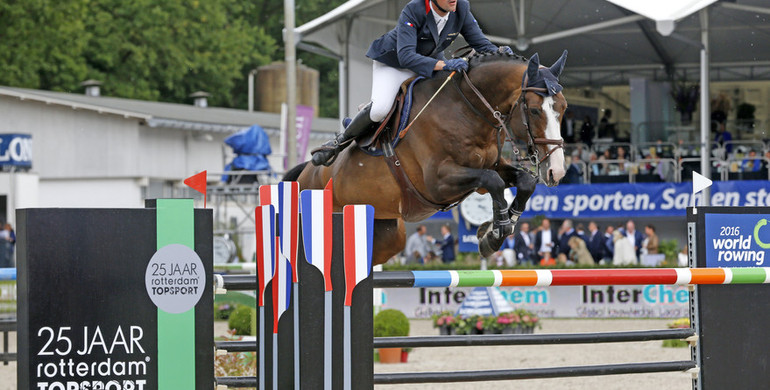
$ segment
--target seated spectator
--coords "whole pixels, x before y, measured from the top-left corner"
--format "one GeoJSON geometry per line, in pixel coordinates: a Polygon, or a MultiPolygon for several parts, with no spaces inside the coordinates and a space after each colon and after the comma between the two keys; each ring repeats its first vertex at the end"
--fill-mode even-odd
{"type": "Polygon", "coordinates": [[[731,155],[733,146],[731,142],[732,140],[732,136],[730,132],[726,128],[724,123],[722,123],[717,126],[717,132],[714,141],[716,145],[714,146],[724,147],[726,153],[726,157],[731,155]]]}
{"type": "Polygon", "coordinates": [[[591,174],[591,176],[597,176],[601,174],[602,167],[598,160],[596,153],[592,152],[591,152],[589,156],[589,166],[588,168],[591,174]]]}
{"type": "Polygon", "coordinates": [[[564,177],[561,182],[563,184],[583,184],[583,168],[581,163],[580,165],[580,158],[576,152],[572,157],[567,159],[568,163],[569,164],[564,177]]]}
{"type": "Polygon", "coordinates": [[[616,163],[611,164],[609,170],[610,170],[609,174],[622,175],[628,174],[631,166],[626,157],[626,151],[623,147],[618,147],[617,150],[616,163]]]}
{"type": "Polygon", "coordinates": [[[750,150],[747,157],[742,161],[741,166],[741,170],[744,172],[757,172],[761,170],[762,165],[762,161],[757,155],[756,150],[750,150]]]}

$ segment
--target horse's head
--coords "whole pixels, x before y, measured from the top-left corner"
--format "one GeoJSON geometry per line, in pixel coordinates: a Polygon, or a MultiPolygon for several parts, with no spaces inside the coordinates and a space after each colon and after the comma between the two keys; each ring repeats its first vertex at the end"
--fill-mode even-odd
{"type": "Polygon", "coordinates": [[[567,106],[566,100],[561,92],[563,87],[558,83],[558,78],[564,67],[567,54],[566,49],[561,57],[549,68],[540,65],[538,54],[533,55],[529,62],[523,78],[522,88],[519,103],[525,128],[529,132],[525,137],[529,137],[530,153],[537,162],[538,176],[549,186],[555,186],[565,176],[563,142],[560,129],[560,123],[567,106]]]}

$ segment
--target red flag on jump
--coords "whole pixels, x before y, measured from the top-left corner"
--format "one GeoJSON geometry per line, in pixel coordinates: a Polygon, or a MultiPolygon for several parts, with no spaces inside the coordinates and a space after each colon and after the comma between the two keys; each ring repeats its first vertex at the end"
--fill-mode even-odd
{"type": "Polygon", "coordinates": [[[206,208],[206,202],[207,180],[207,171],[205,170],[188,178],[184,180],[184,184],[204,195],[204,208],[206,208]]]}

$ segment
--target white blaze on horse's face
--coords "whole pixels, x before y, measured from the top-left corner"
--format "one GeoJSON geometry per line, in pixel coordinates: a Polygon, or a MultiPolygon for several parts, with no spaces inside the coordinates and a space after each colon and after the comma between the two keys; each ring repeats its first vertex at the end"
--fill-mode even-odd
{"type": "MultiPolygon", "coordinates": [[[[563,148],[558,148],[549,157],[546,171],[542,177],[547,186],[555,186],[565,176],[563,148]]],[[[550,139],[562,139],[560,133],[560,124],[557,112],[553,108],[554,104],[554,100],[552,96],[548,96],[543,99],[542,108],[547,120],[547,125],[545,131],[545,138],[550,139]]],[[[548,145],[546,146],[550,151],[557,147],[556,145],[548,145]]]]}

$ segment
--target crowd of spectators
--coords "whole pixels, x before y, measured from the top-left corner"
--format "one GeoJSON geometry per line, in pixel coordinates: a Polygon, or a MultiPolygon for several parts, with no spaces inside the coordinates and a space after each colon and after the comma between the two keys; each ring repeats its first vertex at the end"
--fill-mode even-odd
{"type": "MultiPolygon", "coordinates": [[[[562,136],[565,141],[565,166],[566,174],[560,184],[567,184],[641,182],[673,182],[690,180],[693,170],[700,171],[701,146],[699,142],[665,142],[661,140],[639,144],[632,143],[627,135],[618,132],[610,110],[606,110],[596,130],[590,117],[586,116],[580,125],[572,112],[567,112],[562,123],[562,136]]],[[[764,141],[736,140],[723,122],[715,121],[708,153],[712,168],[712,179],[719,180],[767,180],[770,163],[770,142],[764,141]]]]}
{"type": "Polygon", "coordinates": [[[544,218],[538,227],[531,229],[527,222],[521,222],[518,232],[508,237],[498,252],[492,255],[492,262],[499,267],[521,265],[553,265],[557,264],[574,265],[597,265],[601,264],[616,265],[659,265],[664,259],[664,255],[659,252],[659,240],[653,225],[644,226],[644,232],[637,230],[633,219],[620,226],[606,225],[602,231],[596,221],[590,221],[587,226],[580,223],[575,226],[570,219],[565,219],[557,230],[553,228],[549,219],[544,218]]]}

